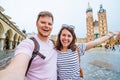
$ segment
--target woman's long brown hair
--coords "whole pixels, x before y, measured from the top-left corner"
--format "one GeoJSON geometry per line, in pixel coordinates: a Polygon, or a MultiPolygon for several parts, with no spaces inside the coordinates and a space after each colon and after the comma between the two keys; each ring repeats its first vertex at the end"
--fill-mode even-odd
{"type": "Polygon", "coordinates": [[[62,27],[58,35],[57,41],[56,42],[55,49],[60,50],[64,47],[62,45],[60,39],[61,34],[64,29],[68,30],[72,35],[73,36],[73,40],[72,41],[68,47],[68,49],[72,49],[70,50],[75,51],[76,50],[76,46],[75,43],[77,39],[75,34],[74,29],[68,26],[66,27],[62,26],[62,27]]]}

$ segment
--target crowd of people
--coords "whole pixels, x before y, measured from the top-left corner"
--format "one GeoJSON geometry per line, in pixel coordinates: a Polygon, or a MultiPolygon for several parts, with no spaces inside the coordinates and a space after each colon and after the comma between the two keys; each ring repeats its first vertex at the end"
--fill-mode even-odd
{"type": "Polygon", "coordinates": [[[45,56],[45,59],[42,58],[38,55],[34,58],[29,69],[27,73],[27,75],[25,75],[29,62],[32,56],[33,51],[35,46],[33,41],[29,39],[26,39],[24,40],[15,48],[14,55],[13,59],[12,59],[10,64],[8,65],[6,69],[0,71],[0,80],[82,80],[80,76],[80,72],[79,71],[81,66],[79,57],[85,54],[85,51],[90,49],[103,42],[109,39],[115,35],[117,35],[117,33],[115,32],[110,32],[106,35],[93,41],[87,42],[89,43],[84,43],[76,44],[76,40],[77,40],[75,32],[75,27],[72,25],[63,24],[61,27],[59,34],[58,32],[58,37],[56,43],[54,44],[49,38],[49,36],[51,32],[53,27],[54,19],[52,13],[48,11],[41,11],[38,15],[38,17],[36,23],[37,31],[38,29],[38,34],[34,36],[40,46],[40,48],[39,53],[40,53],[45,56]],[[78,51],[79,49],[80,55],[78,55],[78,51]]]}
{"type": "Polygon", "coordinates": [[[106,52],[117,51],[119,54],[120,50],[120,44],[115,44],[111,45],[108,43],[106,43],[104,47],[105,47],[105,50],[106,52]]]}

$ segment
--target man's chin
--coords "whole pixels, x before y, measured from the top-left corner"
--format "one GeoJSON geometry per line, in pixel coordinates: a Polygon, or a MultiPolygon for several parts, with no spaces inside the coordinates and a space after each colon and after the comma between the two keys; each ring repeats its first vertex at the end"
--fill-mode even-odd
{"type": "Polygon", "coordinates": [[[47,35],[43,35],[43,37],[49,37],[49,34],[45,34],[47,35]]]}
{"type": "Polygon", "coordinates": [[[49,37],[49,35],[43,35],[43,37],[49,37]]]}
{"type": "Polygon", "coordinates": [[[43,37],[49,37],[49,35],[40,35],[43,37]]]}

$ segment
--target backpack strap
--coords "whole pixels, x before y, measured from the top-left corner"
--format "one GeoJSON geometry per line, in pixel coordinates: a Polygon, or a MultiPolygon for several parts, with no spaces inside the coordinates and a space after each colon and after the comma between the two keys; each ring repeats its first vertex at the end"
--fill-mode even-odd
{"type": "Polygon", "coordinates": [[[55,46],[55,41],[52,39],[49,40],[52,41],[52,42],[55,46]]]}
{"type": "Polygon", "coordinates": [[[31,65],[33,59],[38,55],[43,59],[45,59],[45,56],[39,52],[40,46],[37,41],[34,37],[30,37],[30,38],[34,43],[35,46],[33,51],[32,56],[28,64],[28,65],[25,76],[27,76],[27,73],[31,65]]]}

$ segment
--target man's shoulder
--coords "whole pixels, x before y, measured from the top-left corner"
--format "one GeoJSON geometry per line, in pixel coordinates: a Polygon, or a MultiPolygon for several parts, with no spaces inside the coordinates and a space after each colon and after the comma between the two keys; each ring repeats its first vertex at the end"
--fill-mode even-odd
{"type": "Polygon", "coordinates": [[[31,39],[27,38],[23,40],[22,40],[19,45],[28,45],[29,43],[29,45],[33,44],[33,41],[31,39]]]}

